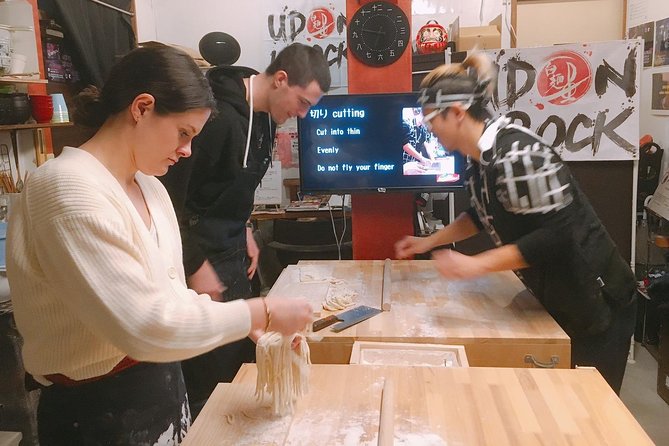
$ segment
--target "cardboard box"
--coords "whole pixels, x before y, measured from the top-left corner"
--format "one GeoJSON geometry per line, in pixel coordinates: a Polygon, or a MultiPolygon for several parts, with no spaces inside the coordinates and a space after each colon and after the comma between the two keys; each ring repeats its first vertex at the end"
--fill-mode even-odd
{"type": "Polygon", "coordinates": [[[496,49],[501,48],[501,34],[498,27],[494,25],[486,25],[488,26],[464,27],[460,27],[459,32],[456,38],[456,47],[457,51],[463,51],[477,49],[481,50],[496,49]]]}

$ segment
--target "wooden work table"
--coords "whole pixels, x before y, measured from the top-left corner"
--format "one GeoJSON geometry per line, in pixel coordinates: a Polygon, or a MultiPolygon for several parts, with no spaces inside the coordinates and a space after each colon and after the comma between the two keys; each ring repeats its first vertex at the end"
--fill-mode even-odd
{"type": "Polygon", "coordinates": [[[598,372],[591,368],[563,370],[491,368],[392,367],[349,365],[312,365],[309,393],[297,401],[294,414],[283,417],[271,415],[268,401],[257,401],[254,394],[257,371],[254,364],[244,364],[232,383],[218,385],[186,437],[182,445],[376,445],[379,437],[382,391],[386,378],[392,383],[394,395],[389,403],[391,424],[383,423],[384,432],[390,431],[395,444],[418,445],[474,445],[517,446],[542,444],[559,445],[653,445],[650,439],[598,372]]]}
{"type": "MultiPolygon", "coordinates": [[[[348,363],[353,343],[357,340],[370,341],[445,344],[464,345],[470,366],[533,367],[532,359],[548,364],[557,359],[557,368],[570,368],[570,339],[514,274],[510,272],[495,273],[471,280],[450,280],[440,276],[429,260],[391,261],[389,301],[391,309],[338,333],[327,328],[315,333],[323,337],[320,341],[310,340],[313,363],[348,363]]],[[[318,283],[301,281],[301,270],[317,275],[345,280],[349,287],[359,293],[356,303],[381,308],[384,261],[303,261],[284,270],[270,291],[269,296],[306,296],[315,308],[319,308],[329,286],[327,282],[318,283]]],[[[323,310],[321,317],[329,314],[323,310]]]]}

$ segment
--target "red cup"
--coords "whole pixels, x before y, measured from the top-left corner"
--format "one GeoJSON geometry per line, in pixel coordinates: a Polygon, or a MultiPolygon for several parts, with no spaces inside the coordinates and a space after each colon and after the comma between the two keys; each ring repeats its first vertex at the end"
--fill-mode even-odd
{"type": "Polygon", "coordinates": [[[34,119],[39,123],[48,123],[51,121],[53,114],[53,102],[51,96],[47,95],[30,95],[31,112],[34,119]]]}

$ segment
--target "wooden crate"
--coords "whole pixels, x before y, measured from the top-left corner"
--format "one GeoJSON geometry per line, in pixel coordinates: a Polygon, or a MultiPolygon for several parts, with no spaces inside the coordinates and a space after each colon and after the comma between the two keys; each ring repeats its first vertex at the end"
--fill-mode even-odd
{"type": "Polygon", "coordinates": [[[361,341],[355,341],[353,347],[349,364],[372,365],[425,366],[442,367],[469,367],[464,346],[454,345],[432,344],[404,343],[361,341]]]}

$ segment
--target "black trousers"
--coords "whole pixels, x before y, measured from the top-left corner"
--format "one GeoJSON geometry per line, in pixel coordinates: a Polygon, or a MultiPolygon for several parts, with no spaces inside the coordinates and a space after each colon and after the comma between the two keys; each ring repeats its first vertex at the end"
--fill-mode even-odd
{"type": "MultiPolygon", "coordinates": [[[[202,355],[183,361],[182,365],[193,419],[197,416],[218,383],[223,382],[231,382],[243,363],[250,363],[255,362],[255,344],[250,338],[245,338],[239,341],[224,345],[202,355]]],[[[224,301],[229,301],[239,299],[247,299],[258,295],[258,291],[249,279],[246,273],[249,263],[245,247],[235,248],[215,256],[210,256],[209,259],[223,284],[227,287],[223,295],[224,301]]]]}
{"type": "Polygon", "coordinates": [[[604,332],[594,336],[571,339],[572,367],[579,366],[595,366],[615,392],[619,395],[622,384],[632,337],[635,325],[637,306],[636,302],[617,311],[609,328],[604,332]]]}
{"type": "Polygon", "coordinates": [[[73,387],[67,387],[55,384],[42,389],[37,415],[40,446],[71,446],[180,444],[190,424],[190,415],[182,372],[179,363],[160,364],[141,363],[107,378],[73,387]]]}

